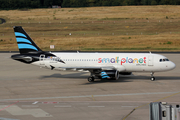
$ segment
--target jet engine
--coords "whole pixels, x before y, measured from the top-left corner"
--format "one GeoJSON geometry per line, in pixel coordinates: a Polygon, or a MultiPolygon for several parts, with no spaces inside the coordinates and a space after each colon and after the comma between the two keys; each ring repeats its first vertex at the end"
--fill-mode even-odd
{"type": "Polygon", "coordinates": [[[119,75],[118,71],[114,70],[104,70],[103,72],[102,70],[100,74],[102,79],[116,79],[116,81],[119,77],[119,75]]]}

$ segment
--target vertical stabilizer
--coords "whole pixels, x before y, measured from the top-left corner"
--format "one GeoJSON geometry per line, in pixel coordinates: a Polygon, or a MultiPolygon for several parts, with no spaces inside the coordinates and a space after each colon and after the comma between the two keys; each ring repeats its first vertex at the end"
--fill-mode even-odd
{"type": "Polygon", "coordinates": [[[37,52],[42,51],[34,42],[25,31],[21,26],[14,26],[14,30],[16,38],[16,39],[18,46],[20,54],[23,54],[33,52],[37,52]]]}

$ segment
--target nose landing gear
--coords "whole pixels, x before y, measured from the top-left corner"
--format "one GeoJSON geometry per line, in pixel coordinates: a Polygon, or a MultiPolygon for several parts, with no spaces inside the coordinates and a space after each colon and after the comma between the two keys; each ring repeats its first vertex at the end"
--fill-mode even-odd
{"type": "Polygon", "coordinates": [[[154,74],[154,72],[151,72],[151,78],[150,79],[151,81],[155,81],[155,77],[153,76],[154,74]]]}

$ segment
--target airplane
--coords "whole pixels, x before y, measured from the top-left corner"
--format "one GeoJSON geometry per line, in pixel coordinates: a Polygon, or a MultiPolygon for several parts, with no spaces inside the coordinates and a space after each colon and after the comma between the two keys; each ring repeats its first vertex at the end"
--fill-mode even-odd
{"type": "Polygon", "coordinates": [[[155,80],[154,74],[155,72],[159,72],[168,71],[174,69],[176,65],[171,61],[170,61],[164,56],[159,54],[147,53],[102,53],[94,52],[90,53],[84,52],[49,52],[42,51],[34,42],[21,26],[14,26],[14,31],[20,54],[12,55],[11,58],[18,61],[25,63],[34,65],[53,70],[65,70],[84,71],[88,71],[92,74],[88,77],[88,82],[94,82],[95,78],[106,79],[115,79],[115,80],[119,79],[120,74],[121,75],[131,75],[133,71],[134,72],[150,72],[151,76],[150,80],[153,81],[155,80]]]}

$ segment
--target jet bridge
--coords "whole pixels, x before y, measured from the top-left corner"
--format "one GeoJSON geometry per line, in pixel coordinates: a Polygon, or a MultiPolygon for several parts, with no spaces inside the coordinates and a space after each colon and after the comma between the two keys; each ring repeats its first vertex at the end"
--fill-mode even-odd
{"type": "Polygon", "coordinates": [[[153,102],[149,104],[150,108],[150,120],[180,120],[180,109],[179,105],[174,106],[170,105],[169,105],[165,102],[153,102]]]}

